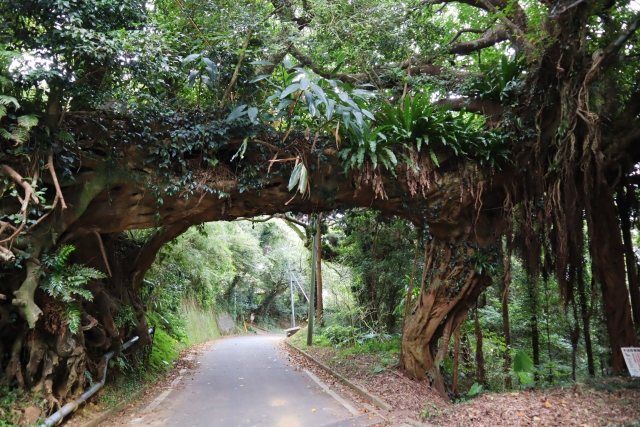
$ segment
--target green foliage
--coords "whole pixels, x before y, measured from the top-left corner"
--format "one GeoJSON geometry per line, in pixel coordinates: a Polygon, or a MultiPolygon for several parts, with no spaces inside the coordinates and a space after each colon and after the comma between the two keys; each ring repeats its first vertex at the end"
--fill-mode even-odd
{"type": "Polygon", "coordinates": [[[353,324],[363,330],[378,332],[384,331],[388,333],[394,332],[401,314],[397,309],[407,288],[411,273],[416,233],[415,229],[409,222],[396,218],[387,218],[374,211],[366,210],[353,210],[346,213],[341,219],[339,226],[344,236],[338,250],[340,263],[351,268],[352,279],[350,290],[355,297],[359,310],[354,310],[353,324]]]}
{"type": "Polygon", "coordinates": [[[522,351],[518,351],[513,359],[513,370],[517,376],[520,382],[523,386],[527,386],[533,384],[534,380],[534,375],[535,367],[531,359],[526,352],[522,351]]]}
{"type": "Polygon", "coordinates": [[[425,148],[433,162],[435,167],[439,167],[441,162],[451,157],[476,160],[481,164],[492,168],[497,167],[508,160],[509,152],[504,135],[498,131],[485,131],[485,121],[483,117],[475,114],[467,113],[454,113],[435,106],[432,101],[429,92],[406,97],[397,105],[385,105],[376,116],[377,129],[384,139],[419,152],[425,148]]]}
{"type": "Polygon", "coordinates": [[[185,332],[188,344],[196,344],[208,341],[220,337],[220,332],[217,323],[216,316],[216,312],[214,308],[204,309],[194,301],[184,301],[181,306],[181,311],[185,324],[185,332]]]}
{"type": "Polygon", "coordinates": [[[114,321],[115,325],[119,328],[131,328],[137,326],[137,320],[136,316],[135,311],[132,305],[128,304],[121,306],[115,316],[114,321]]]}
{"type": "Polygon", "coordinates": [[[19,110],[20,106],[17,99],[11,96],[5,95],[0,95],[0,138],[11,141],[16,144],[22,144],[27,141],[30,132],[38,123],[38,119],[36,115],[32,114],[20,115],[14,113],[19,110]]]}
{"type": "Polygon", "coordinates": [[[476,397],[482,393],[483,391],[483,386],[477,383],[473,383],[473,384],[469,390],[466,395],[468,398],[472,398],[476,397]]]}
{"type": "Polygon", "coordinates": [[[74,245],[63,245],[54,254],[47,254],[42,257],[42,262],[45,268],[45,276],[41,282],[40,287],[51,296],[64,302],[73,302],[78,298],[88,300],[92,300],[93,296],[90,291],[84,288],[84,285],[93,280],[98,280],[106,277],[103,273],[95,269],[78,264],[69,263],[69,258],[75,250],[74,245]]]}
{"type": "Polygon", "coordinates": [[[69,258],[76,248],[72,245],[63,245],[54,254],[45,254],[42,258],[42,263],[45,268],[45,274],[39,286],[52,297],[65,303],[65,319],[70,331],[75,335],[80,331],[82,310],[76,301],[83,300],[92,301],[94,295],[84,287],[89,281],[102,279],[106,277],[103,273],[93,268],[78,264],[70,263],[69,258]]]}
{"type": "Polygon", "coordinates": [[[180,352],[184,345],[182,344],[170,335],[161,327],[157,327],[154,333],[152,350],[148,362],[151,369],[157,372],[165,371],[170,368],[178,357],[180,352]]]}
{"type": "Polygon", "coordinates": [[[321,333],[329,342],[333,344],[337,347],[352,345],[356,342],[359,332],[357,328],[351,326],[331,325],[321,330],[321,333]]]}
{"type": "Polygon", "coordinates": [[[10,386],[6,384],[0,384],[0,427],[14,427],[20,425],[21,411],[26,408],[31,407],[35,407],[40,410],[43,415],[46,407],[46,401],[38,394],[28,393],[21,389],[10,386]]]}
{"type": "Polygon", "coordinates": [[[471,96],[481,99],[497,101],[502,101],[507,100],[521,89],[524,82],[522,78],[523,68],[522,60],[518,58],[512,59],[505,55],[500,55],[493,61],[488,61],[479,65],[481,76],[471,80],[470,82],[463,90],[467,91],[471,96]]]}
{"type": "Polygon", "coordinates": [[[399,335],[379,334],[370,334],[360,334],[354,345],[350,347],[344,348],[341,352],[342,355],[347,356],[354,354],[374,354],[379,353],[387,355],[386,360],[389,365],[389,356],[394,362],[397,362],[397,357],[400,353],[401,339],[399,335]]]}
{"type": "Polygon", "coordinates": [[[68,326],[72,334],[76,334],[79,332],[81,324],[81,317],[82,313],[81,309],[76,303],[71,303],[65,306],[65,315],[68,326]]]}
{"type": "Polygon", "coordinates": [[[442,411],[442,410],[439,406],[434,403],[427,403],[420,413],[420,418],[423,420],[427,420],[433,417],[435,417],[439,415],[442,411]]]}

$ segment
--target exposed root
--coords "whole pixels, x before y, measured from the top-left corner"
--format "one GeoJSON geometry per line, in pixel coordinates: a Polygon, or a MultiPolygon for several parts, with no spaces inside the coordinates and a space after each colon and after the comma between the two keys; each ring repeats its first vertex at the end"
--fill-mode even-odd
{"type": "MultiPolygon", "coordinates": [[[[31,258],[26,261],[26,277],[19,289],[14,292],[14,297],[12,304],[18,307],[22,316],[27,322],[30,329],[34,328],[38,320],[42,314],[42,310],[36,304],[34,300],[35,292],[38,286],[41,272],[41,266],[37,258],[31,258]]],[[[31,255],[36,257],[40,253],[36,253],[31,255]]]]}

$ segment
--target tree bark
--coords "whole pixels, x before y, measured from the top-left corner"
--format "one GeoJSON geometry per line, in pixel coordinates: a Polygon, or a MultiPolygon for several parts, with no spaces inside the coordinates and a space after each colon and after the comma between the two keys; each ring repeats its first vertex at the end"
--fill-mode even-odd
{"type": "Polygon", "coordinates": [[[638,341],[634,329],[629,301],[629,294],[625,282],[624,251],[612,193],[604,183],[593,190],[591,204],[595,208],[590,210],[589,220],[590,246],[595,275],[602,288],[603,306],[611,353],[611,368],[614,373],[622,374],[626,372],[626,367],[620,347],[638,346],[638,341]]]}
{"type": "Polygon", "coordinates": [[[402,345],[402,356],[401,365],[409,376],[418,379],[429,378],[432,386],[444,396],[446,396],[446,387],[440,371],[440,365],[448,349],[451,335],[464,319],[468,310],[474,303],[479,295],[492,282],[487,274],[477,271],[473,261],[474,257],[484,251],[463,242],[452,242],[434,239],[430,243],[429,257],[425,266],[425,285],[421,289],[420,295],[405,323],[402,345]]]}
{"type": "Polygon", "coordinates": [[[453,371],[452,392],[454,396],[459,394],[458,393],[459,369],[459,360],[460,338],[460,332],[461,326],[458,326],[455,331],[454,336],[453,366],[453,371]]]}
{"type": "Polygon", "coordinates": [[[528,275],[527,280],[529,299],[530,317],[529,324],[531,331],[531,345],[533,357],[533,361],[536,370],[534,374],[536,381],[539,379],[538,370],[540,366],[540,337],[538,321],[538,315],[539,311],[538,304],[538,288],[537,290],[538,277],[532,277],[528,275]]]}
{"type": "Polygon", "coordinates": [[[474,322],[474,329],[476,341],[476,350],[475,354],[476,364],[476,382],[486,386],[487,382],[484,354],[483,347],[483,334],[481,326],[479,319],[479,314],[478,305],[476,305],[475,315],[474,322]]]}
{"type": "Polygon", "coordinates": [[[500,288],[501,308],[503,335],[505,342],[505,347],[503,367],[505,388],[509,389],[512,387],[511,368],[512,363],[511,356],[511,337],[510,330],[509,307],[509,292],[512,278],[511,269],[511,260],[513,244],[511,233],[509,232],[506,237],[506,243],[503,252],[503,275],[500,288]]]}
{"type": "Polygon", "coordinates": [[[628,285],[632,310],[633,318],[636,328],[640,328],[640,291],[637,268],[637,260],[634,251],[631,235],[631,226],[629,206],[629,201],[632,189],[627,186],[624,192],[622,187],[617,192],[616,202],[620,219],[623,242],[628,285]]]}
{"type": "Polygon", "coordinates": [[[574,322],[570,327],[570,339],[572,350],[571,358],[572,362],[572,380],[576,382],[577,359],[578,347],[580,335],[579,317],[578,312],[577,304],[575,298],[575,292],[572,296],[571,304],[574,322]]]}

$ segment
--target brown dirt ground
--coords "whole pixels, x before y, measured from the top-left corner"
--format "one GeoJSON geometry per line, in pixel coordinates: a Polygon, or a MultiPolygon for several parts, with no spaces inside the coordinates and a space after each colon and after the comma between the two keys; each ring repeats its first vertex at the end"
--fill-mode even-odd
{"type": "MultiPolygon", "coordinates": [[[[324,347],[314,347],[305,350],[317,359],[388,403],[394,408],[392,412],[384,414],[390,425],[418,424],[450,426],[571,426],[640,425],[640,379],[610,379],[597,389],[579,384],[569,388],[557,388],[499,393],[485,393],[469,401],[453,404],[445,400],[425,382],[414,381],[404,376],[397,367],[390,366],[380,373],[380,361],[377,356],[369,354],[339,357],[336,349],[324,347]]],[[[311,362],[304,358],[289,351],[292,362],[310,369],[311,362]]],[[[321,378],[333,387],[337,381],[330,382],[326,374],[321,378]]],[[[321,370],[315,368],[313,373],[322,374],[321,370]]]]}

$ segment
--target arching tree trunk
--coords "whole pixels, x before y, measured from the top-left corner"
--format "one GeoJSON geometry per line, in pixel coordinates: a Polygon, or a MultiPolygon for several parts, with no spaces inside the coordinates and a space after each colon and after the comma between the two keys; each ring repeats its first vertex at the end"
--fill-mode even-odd
{"type": "Polygon", "coordinates": [[[402,357],[401,364],[407,374],[416,379],[429,378],[432,386],[446,396],[446,386],[440,371],[440,364],[446,355],[451,335],[464,319],[468,310],[475,302],[480,293],[490,284],[491,280],[478,261],[491,262],[486,252],[465,242],[448,241],[433,239],[429,246],[429,253],[425,267],[426,280],[421,288],[419,297],[405,323],[402,344],[402,357]]]}

